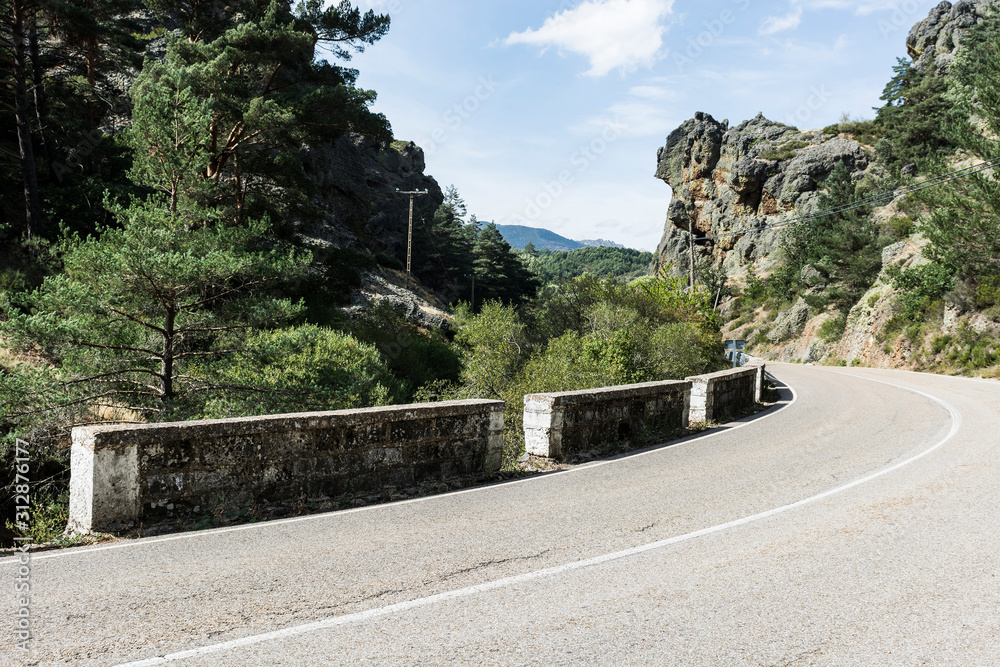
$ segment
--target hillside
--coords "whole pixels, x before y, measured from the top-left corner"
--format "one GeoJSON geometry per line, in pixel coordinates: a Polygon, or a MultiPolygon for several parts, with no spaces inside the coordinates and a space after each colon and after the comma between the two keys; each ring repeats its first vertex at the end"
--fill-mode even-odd
{"type": "Polygon", "coordinates": [[[905,44],[910,61],[901,60],[882,97],[886,103],[872,120],[848,120],[819,130],[800,130],[759,116],[733,127],[701,112],[671,133],[657,155],[657,176],[672,187],[673,197],[653,267],[671,266],[678,275],[688,272],[690,239],[694,238],[697,279],[712,290],[722,282],[725,335],[750,339],[753,353],[774,359],[833,364],[850,364],[996,375],[1000,358],[998,300],[996,181],[988,167],[1000,153],[995,137],[998,111],[993,95],[975,95],[999,66],[986,44],[995,38],[986,2],[942,2],[911,30],[905,44]],[[953,172],[984,163],[984,169],[953,172]],[[986,139],[976,138],[988,127],[986,139]]]}
{"type": "Polygon", "coordinates": [[[626,248],[603,246],[592,246],[569,251],[538,250],[533,252],[527,261],[530,269],[546,283],[568,280],[580,276],[587,275],[601,279],[607,278],[630,279],[645,275],[652,258],[652,253],[626,248]]]}
{"type": "Polygon", "coordinates": [[[529,243],[540,249],[546,249],[556,251],[567,251],[574,250],[584,247],[585,243],[572,240],[543,228],[535,228],[518,225],[496,225],[497,229],[512,248],[519,250],[524,249],[529,243]]]}

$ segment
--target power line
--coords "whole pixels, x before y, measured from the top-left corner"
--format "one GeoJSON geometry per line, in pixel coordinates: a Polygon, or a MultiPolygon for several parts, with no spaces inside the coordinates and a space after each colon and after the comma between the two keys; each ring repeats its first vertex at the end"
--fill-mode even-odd
{"type": "Polygon", "coordinates": [[[756,231],[764,231],[770,229],[781,229],[817,219],[866,207],[878,203],[884,202],[889,203],[895,199],[984,171],[995,167],[1000,166],[1000,157],[946,173],[906,187],[870,196],[863,199],[809,214],[790,219],[780,223],[755,225],[745,229],[724,234],[708,235],[693,238],[694,241],[704,241],[730,237],[756,231]]]}

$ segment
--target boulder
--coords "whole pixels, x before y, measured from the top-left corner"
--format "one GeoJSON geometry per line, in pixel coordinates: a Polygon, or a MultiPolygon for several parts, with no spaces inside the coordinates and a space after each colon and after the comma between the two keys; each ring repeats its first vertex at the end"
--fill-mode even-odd
{"type": "Polygon", "coordinates": [[[686,230],[693,228],[699,236],[712,237],[698,244],[698,253],[724,265],[732,273],[739,273],[750,263],[767,264],[767,259],[780,246],[781,232],[766,227],[815,210],[820,184],[839,163],[860,174],[868,167],[868,157],[860,143],[814,131],[802,132],[795,128],[769,120],[761,114],[735,127],[717,121],[709,114],[700,112],[671,133],[658,153],[656,176],[672,187],[673,197],[668,207],[665,228],[654,265],[671,264],[682,269],[688,264],[686,230]]]}
{"type": "Polygon", "coordinates": [[[927,17],[912,27],[906,41],[908,54],[914,62],[914,67],[920,70],[929,70],[939,74],[944,73],[954,60],[956,51],[961,45],[969,28],[981,20],[990,4],[990,0],[962,0],[956,3],[942,2],[931,9],[927,17]]]}
{"type": "Polygon", "coordinates": [[[800,297],[791,308],[779,314],[766,337],[773,343],[785,341],[801,333],[809,319],[810,312],[809,307],[804,300],[800,297]]]}

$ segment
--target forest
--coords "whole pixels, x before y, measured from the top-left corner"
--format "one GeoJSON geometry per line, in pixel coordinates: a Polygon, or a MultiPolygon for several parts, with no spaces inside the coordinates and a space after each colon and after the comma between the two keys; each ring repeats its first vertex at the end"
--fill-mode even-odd
{"type": "MultiPolygon", "coordinates": [[[[665,273],[628,283],[646,259],[631,257],[629,265],[590,258],[575,269],[543,270],[544,258],[513,252],[493,225],[470,216],[456,188],[447,188],[438,207],[418,220],[412,278],[401,273],[404,258],[374,251],[363,238],[350,247],[311,244],[302,230],[339,224],[317,198],[318,185],[302,162],[307,148],[363,139],[384,152],[400,149],[387,118],[370,110],[377,93],[356,87],[358,72],[348,66],[352,54],[375,45],[389,30],[391,17],[341,2],[269,0],[4,0],[0,36],[3,106],[0,217],[0,461],[11,471],[16,440],[32,443],[32,539],[58,541],[67,508],[69,432],[78,425],[144,423],[383,405],[464,396],[504,399],[516,406],[525,392],[589,387],[688,375],[719,367],[719,323],[706,298],[665,273]],[[417,283],[455,310],[447,330],[421,326],[387,303],[374,302],[350,313],[341,308],[363,272],[377,269],[417,283]]],[[[4,542],[12,536],[10,493],[4,499],[4,542]]],[[[524,446],[515,438],[504,453],[509,467],[524,446]]]]}
{"type": "MultiPolygon", "coordinates": [[[[318,195],[320,178],[303,163],[309,148],[367,141],[384,155],[409,149],[393,135],[389,119],[371,110],[377,92],[359,88],[350,56],[377,44],[390,28],[390,16],[357,9],[347,0],[324,8],[321,0],[2,0],[0,179],[0,462],[11,471],[15,440],[30,441],[34,453],[33,540],[58,540],[66,516],[70,430],[75,426],[189,420],[478,397],[508,402],[505,467],[512,471],[523,448],[517,427],[521,397],[530,393],[679,378],[721,368],[722,327],[743,333],[802,298],[813,311],[830,314],[821,335],[834,341],[844,334],[850,312],[880,276],[883,248],[918,232],[926,239],[926,262],[891,274],[900,304],[889,331],[915,337],[941,319],[945,303],[1000,319],[1000,184],[988,170],[905,195],[896,218],[876,219],[877,193],[894,192],[927,177],[1000,157],[1000,19],[995,11],[976,27],[947,75],[923,72],[900,60],[872,121],[845,120],[824,132],[854,138],[871,149],[873,165],[861,180],[837,168],[824,183],[818,207],[830,213],[789,229],[781,245],[782,262],[766,276],[750,271],[737,282],[715,263],[698,266],[694,286],[668,265],[650,272],[651,255],[619,248],[588,248],[566,253],[511,248],[493,225],[470,214],[456,187],[449,187],[415,222],[412,277],[405,274],[405,255],[386,253],[359,227],[338,220],[318,195]],[[374,271],[429,294],[446,311],[447,327],[427,327],[385,300],[346,308],[363,277],[374,271]],[[333,237],[353,235],[357,243],[319,245],[305,231],[318,228],[333,237]]],[[[995,336],[967,329],[932,343],[967,369],[1000,362],[995,336]]],[[[6,499],[0,524],[8,525],[13,508],[6,499]]],[[[382,201],[361,202],[376,213],[382,201]]]]}

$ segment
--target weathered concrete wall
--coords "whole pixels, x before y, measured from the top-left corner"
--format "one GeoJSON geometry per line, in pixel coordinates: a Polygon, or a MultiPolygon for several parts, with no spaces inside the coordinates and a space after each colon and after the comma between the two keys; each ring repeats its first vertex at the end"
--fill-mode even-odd
{"type": "Polygon", "coordinates": [[[200,507],[332,497],[347,492],[379,490],[385,486],[401,486],[453,474],[500,469],[504,403],[500,401],[470,400],[328,412],[145,425],[79,427],[72,430],[70,528],[73,532],[114,530],[145,520],[162,519],[200,507]]]}
{"type": "Polygon", "coordinates": [[[686,426],[691,383],[684,381],[666,381],[578,391],[529,395],[524,397],[524,429],[527,453],[554,458],[564,458],[571,453],[624,443],[641,444],[686,426]]]}
{"type": "Polygon", "coordinates": [[[743,367],[700,376],[686,378],[692,383],[689,419],[692,423],[724,420],[752,407],[760,399],[764,374],[764,364],[756,364],[743,367]]]}

